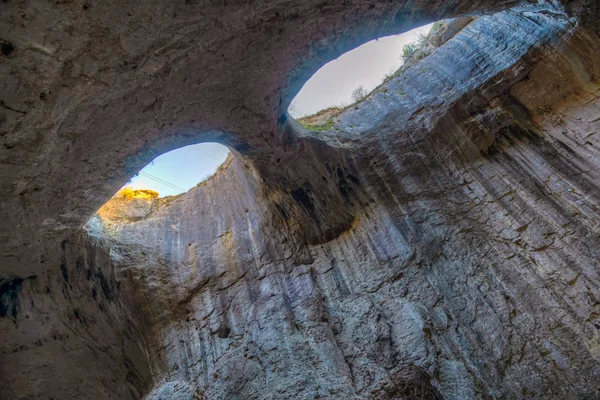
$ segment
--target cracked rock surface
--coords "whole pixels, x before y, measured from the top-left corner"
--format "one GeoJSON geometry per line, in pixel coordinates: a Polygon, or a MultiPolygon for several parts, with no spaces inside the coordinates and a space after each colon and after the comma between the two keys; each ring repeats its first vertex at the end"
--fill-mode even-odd
{"type": "Polygon", "coordinates": [[[600,252],[600,5],[595,2],[354,2],[260,2],[226,6],[192,1],[119,7],[93,3],[12,3],[2,3],[2,63],[4,96],[0,112],[2,208],[0,287],[0,390],[7,399],[415,399],[591,399],[600,397],[600,279],[597,260],[600,252]],[[430,54],[337,118],[329,131],[309,132],[283,112],[305,78],[327,60],[366,40],[436,19],[482,13],[430,54]],[[114,199],[93,215],[120,185],[157,154],[182,145],[207,140],[229,144],[233,153],[213,178],[177,198],[114,199]]]}

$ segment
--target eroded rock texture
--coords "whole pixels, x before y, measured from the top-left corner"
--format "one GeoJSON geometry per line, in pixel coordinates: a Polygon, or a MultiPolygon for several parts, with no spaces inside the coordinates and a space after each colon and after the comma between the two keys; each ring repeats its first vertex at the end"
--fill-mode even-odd
{"type": "MultiPolygon", "coordinates": [[[[61,34],[33,52],[55,57],[62,75],[54,82],[49,71],[16,72],[21,82],[6,92],[16,100],[35,90],[37,72],[61,87],[51,110],[36,108],[18,116],[23,105],[4,99],[4,140],[3,211],[7,212],[0,289],[1,384],[5,398],[292,399],[447,399],[528,398],[563,399],[600,397],[600,280],[597,261],[599,251],[600,11],[595,1],[545,2],[515,6],[516,2],[425,2],[317,4],[307,1],[288,9],[286,4],[255,4],[234,9],[196,3],[183,18],[177,5],[129,11],[132,26],[142,26],[151,33],[134,35],[123,24],[122,52],[144,54],[145,60],[105,54],[93,39],[82,45],[81,36],[50,50],[49,43],[63,43],[61,34]],[[469,24],[432,54],[386,84],[382,89],[340,116],[331,131],[309,132],[282,113],[302,78],[323,60],[374,35],[401,30],[422,20],[492,11],[469,24]],[[220,140],[238,149],[215,177],[178,198],[110,203],[78,230],[109,195],[158,151],[196,140],[220,140]],[[214,33],[212,41],[201,35],[191,44],[196,30],[214,33]],[[63,52],[73,54],[67,76],[63,52]]],[[[88,4],[76,13],[56,16],[87,33],[75,17],[98,8],[96,16],[113,18],[109,8],[88,4]]],[[[20,30],[2,68],[24,65],[20,30]]],[[[8,3],[8,16],[25,6],[8,3]]]]}
{"type": "Polygon", "coordinates": [[[64,241],[58,250],[61,254],[59,266],[42,264],[36,274],[26,277],[5,277],[0,280],[0,338],[0,351],[2,355],[0,370],[2,388],[0,399],[39,398],[139,398],[146,393],[152,380],[148,359],[148,323],[144,321],[143,313],[128,290],[129,282],[115,279],[113,265],[104,244],[82,233],[64,241]]]}

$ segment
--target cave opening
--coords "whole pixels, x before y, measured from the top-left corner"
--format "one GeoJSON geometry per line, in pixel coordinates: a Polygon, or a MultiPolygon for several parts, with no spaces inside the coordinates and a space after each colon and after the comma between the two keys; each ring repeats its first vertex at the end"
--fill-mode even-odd
{"type": "Polygon", "coordinates": [[[98,218],[106,223],[110,221],[134,221],[149,216],[158,204],[167,204],[185,194],[205,184],[228,166],[232,156],[228,147],[222,144],[214,142],[205,142],[184,146],[164,153],[156,157],[136,174],[105,203],[98,210],[86,224],[87,230],[96,225],[98,218]]]}
{"type": "Polygon", "coordinates": [[[140,191],[144,190],[156,192],[159,197],[176,196],[188,191],[197,185],[211,178],[226,160],[230,152],[228,147],[219,143],[207,142],[182,147],[160,155],[138,172],[121,190],[127,189],[140,191]]]}
{"type": "Polygon", "coordinates": [[[400,34],[381,37],[367,42],[326,63],[308,79],[292,101],[288,109],[289,114],[293,117],[299,119],[317,114],[325,110],[334,109],[341,110],[357,102],[383,83],[395,75],[404,64],[409,63],[421,54],[429,44],[431,35],[439,30],[447,21],[442,21],[435,23],[430,23],[400,34]]]}
{"type": "MultiPolygon", "coordinates": [[[[598,398],[598,361],[599,217],[600,43],[597,36],[600,7],[595,0],[561,2],[455,2],[297,2],[284,8],[272,1],[237,6],[170,2],[133,5],[142,15],[122,12],[126,4],[84,7],[85,11],[65,13],[71,3],[50,4],[42,15],[32,5],[7,3],[13,19],[32,31],[7,35],[15,49],[4,57],[20,90],[8,88],[0,106],[0,133],[11,168],[4,170],[5,210],[0,285],[0,332],[2,356],[0,386],[6,398],[245,399],[345,398],[380,399],[411,398],[598,398]],[[312,110],[290,101],[311,73],[349,48],[421,23],[457,17],[434,24],[420,39],[386,51],[398,64],[370,83],[336,75],[349,86],[344,99],[318,103],[326,94],[312,94],[312,110]],[[226,143],[224,162],[210,175],[181,154],[184,145],[207,141],[226,143]],[[137,171],[139,175],[95,215],[88,218],[137,171]],[[161,174],[162,159],[171,158],[179,167],[161,174]],[[50,26],[53,37],[35,42],[50,26]],[[115,21],[120,27],[102,27],[102,21],[115,21]],[[191,175],[189,184],[177,179],[191,175]]],[[[192,160],[219,158],[214,151],[202,148],[192,160]]]]}
{"type": "Polygon", "coordinates": [[[465,16],[430,23],[397,35],[385,36],[367,42],[326,63],[306,81],[289,105],[288,114],[298,122],[301,126],[309,131],[318,132],[335,130],[341,115],[351,110],[358,110],[365,101],[378,93],[387,94],[389,83],[402,77],[405,72],[432,54],[464,28],[475,20],[475,16],[465,16]]]}

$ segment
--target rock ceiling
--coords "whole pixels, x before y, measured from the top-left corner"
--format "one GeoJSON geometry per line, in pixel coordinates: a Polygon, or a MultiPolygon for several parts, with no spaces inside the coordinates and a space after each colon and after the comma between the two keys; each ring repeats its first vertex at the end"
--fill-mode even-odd
{"type": "Polygon", "coordinates": [[[8,399],[341,399],[599,398],[600,394],[600,280],[598,268],[600,207],[600,6],[594,1],[535,2],[453,1],[318,1],[52,2],[0,3],[0,140],[0,197],[0,392],[8,399]],[[309,131],[285,114],[288,104],[308,77],[329,60],[366,41],[430,22],[465,15],[479,16],[431,54],[385,84],[364,101],[342,113],[327,131],[309,131]],[[112,199],[109,213],[94,213],[132,176],[158,154],[202,140],[228,144],[234,154],[215,177],[176,199],[112,199]]]}

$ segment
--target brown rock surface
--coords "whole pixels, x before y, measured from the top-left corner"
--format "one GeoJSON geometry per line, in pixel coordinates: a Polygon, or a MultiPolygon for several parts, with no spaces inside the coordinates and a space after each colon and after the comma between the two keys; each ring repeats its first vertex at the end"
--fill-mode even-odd
{"type": "Polygon", "coordinates": [[[123,4],[117,9],[106,3],[9,3],[2,3],[3,72],[1,122],[2,245],[0,273],[0,386],[6,399],[69,398],[229,399],[600,398],[600,282],[597,260],[600,249],[600,142],[600,9],[594,1],[529,4],[477,18],[437,50],[395,78],[355,108],[343,112],[329,131],[309,132],[282,112],[304,79],[332,57],[371,38],[440,18],[507,9],[518,2],[272,2],[228,4],[199,2],[123,4]],[[174,199],[113,199],[102,212],[87,220],[125,181],[158,153],[189,143],[209,140],[224,142],[235,150],[229,163],[209,181],[174,199]]]}

